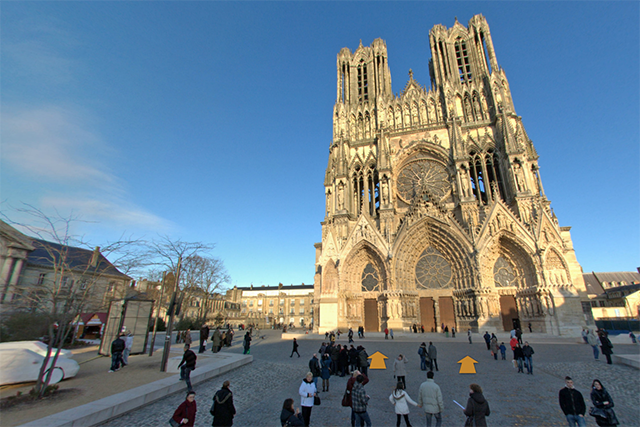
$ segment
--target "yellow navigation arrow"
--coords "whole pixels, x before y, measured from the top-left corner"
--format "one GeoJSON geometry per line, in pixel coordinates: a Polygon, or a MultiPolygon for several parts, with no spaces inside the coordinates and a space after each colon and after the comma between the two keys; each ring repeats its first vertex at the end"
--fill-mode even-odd
{"type": "Polygon", "coordinates": [[[367,358],[372,360],[371,361],[369,368],[372,369],[386,369],[386,365],[384,359],[388,359],[388,357],[387,357],[378,351],[372,355],[367,358]]]}
{"type": "Polygon", "coordinates": [[[458,363],[462,364],[461,365],[459,373],[462,374],[475,374],[476,372],[475,366],[474,364],[479,362],[475,361],[472,357],[467,356],[456,363],[458,363]]]}

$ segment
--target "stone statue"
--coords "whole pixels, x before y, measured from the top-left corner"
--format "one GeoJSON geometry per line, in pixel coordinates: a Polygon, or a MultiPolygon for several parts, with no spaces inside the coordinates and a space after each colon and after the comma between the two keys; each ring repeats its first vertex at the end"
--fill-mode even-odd
{"type": "Polygon", "coordinates": [[[386,205],[388,202],[388,186],[387,181],[385,178],[382,182],[381,186],[382,194],[382,201],[383,205],[386,205]]]}
{"type": "Polygon", "coordinates": [[[342,210],[343,208],[343,201],[344,185],[341,183],[340,182],[338,189],[338,209],[336,210],[342,210]]]}

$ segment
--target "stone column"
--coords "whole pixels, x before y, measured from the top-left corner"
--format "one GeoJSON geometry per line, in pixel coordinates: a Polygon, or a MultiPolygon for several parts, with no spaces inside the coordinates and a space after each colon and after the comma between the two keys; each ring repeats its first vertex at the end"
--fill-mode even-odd
{"type": "Polygon", "coordinates": [[[4,260],[2,267],[0,281],[0,285],[2,290],[2,294],[0,302],[4,302],[8,289],[14,262],[16,259],[9,256],[4,260]]]}

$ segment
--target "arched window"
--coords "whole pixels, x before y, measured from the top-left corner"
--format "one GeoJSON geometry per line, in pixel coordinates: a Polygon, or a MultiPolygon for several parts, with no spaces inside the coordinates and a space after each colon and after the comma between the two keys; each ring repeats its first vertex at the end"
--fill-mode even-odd
{"type": "Polygon", "coordinates": [[[468,53],[465,41],[459,38],[455,43],[455,51],[460,80],[462,84],[472,81],[472,76],[471,69],[469,61],[468,53]]]}
{"type": "Polygon", "coordinates": [[[428,289],[434,288],[438,289],[446,287],[450,283],[452,276],[452,270],[449,263],[439,251],[431,247],[427,247],[420,256],[415,268],[416,282],[416,286],[428,289]]]}
{"type": "Polygon", "coordinates": [[[380,281],[378,273],[372,263],[368,263],[364,269],[362,275],[362,292],[373,291],[380,291],[380,281]]]}

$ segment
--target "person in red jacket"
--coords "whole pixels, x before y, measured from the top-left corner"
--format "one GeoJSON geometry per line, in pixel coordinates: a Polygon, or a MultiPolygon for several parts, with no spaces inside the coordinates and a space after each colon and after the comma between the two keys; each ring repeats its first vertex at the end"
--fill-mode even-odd
{"type": "Polygon", "coordinates": [[[187,394],[185,401],[181,403],[174,413],[171,419],[171,425],[175,427],[181,426],[189,427],[193,427],[195,424],[195,420],[197,409],[195,398],[195,392],[190,390],[187,394]]]}

